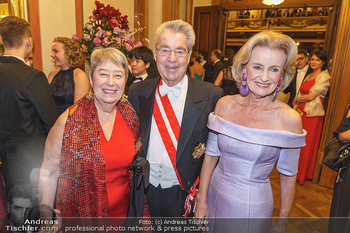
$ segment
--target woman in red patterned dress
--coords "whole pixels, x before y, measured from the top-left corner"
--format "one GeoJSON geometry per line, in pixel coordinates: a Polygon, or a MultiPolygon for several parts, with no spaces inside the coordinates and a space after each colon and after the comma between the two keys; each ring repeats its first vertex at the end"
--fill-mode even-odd
{"type": "Polygon", "coordinates": [[[128,64],[126,58],[119,50],[112,48],[102,48],[94,51],[91,56],[91,63],[90,82],[92,89],[88,94],[64,112],[59,118],[49,133],[46,143],[44,161],[41,169],[39,185],[39,191],[41,198],[41,203],[53,207],[57,188],[57,197],[56,208],[61,212],[63,217],[126,217],[129,204],[130,191],[129,178],[130,174],[129,169],[141,147],[139,121],[135,112],[123,94],[128,71],[128,64]]]}
{"type": "Polygon", "coordinates": [[[300,154],[297,179],[301,185],[305,183],[305,179],[312,179],[315,165],[322,127],[324,113],[324,99],[330,85],[330,76],[327,69],[328,68],[327,55],[323,50],[316,50],[311,54],[310,65],[313,70],[313,72],[306,77],[300,88],[297,98],[294,99],[293,104],[295,109],[298,107],[302,112],[302,120],[303,128],[307,131],[306,140],[306,146],[302,148],[300,154]]]}

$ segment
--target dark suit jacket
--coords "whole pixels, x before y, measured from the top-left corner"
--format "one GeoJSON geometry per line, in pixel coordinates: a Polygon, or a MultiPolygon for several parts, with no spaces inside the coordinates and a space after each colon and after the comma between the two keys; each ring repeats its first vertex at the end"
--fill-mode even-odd
{"type": "MultiPolygon", "coordinates": [[[[129,89],[132,84],[133,84],[136,79],[135,76],[134,76],[130,73],[128,77],[128,79],[126,83],[125,90],[125,94],[128,95],[129,89]]],[[[155,78],[153,77],[147,76],[144,81],[151,78],[155,78]]]]}
{"type": "Polygon", "coordinates": [[[43,158],[43,153],[46,136],[58,117],[57,108],[50,92],[48,81],[44,73],[34,68],[27,65],[20,60],[14,57],[0,57],[0,154],[3,167],[6,189],[8,192],[12,185],[29,182],[29,175],[32,168],[40,168],[43,158]]]}
{"type": "Polygon", "coordinates": [[[203,65],[204,71],[205,69],[205,74],[204,81],[209,82],[211,81],[209,80],[212,80],[213,67],[207,62],[203,65]]]}
{"type": "MultiPolygon", "coordinates": [[[[190,78],[188,78],[188,90],[186,98],[183,116],[178,143],[176,165],[183,185],[186,191],[188,191],[194,183],[199,175],[203,160],[204,155],[198,159],[194,159],[192,155],[196,146],[200,143],[206,143],[208,134],[207,122],[209,113],[213,111],[217,102],[224,94],[222,89],[209,83],[190,78]]],[[[128,98],[140,119],[141,131],[141,136],[145,155],[147,155],[153,109],[156,87],[160,78],[158,77],[133,84],[130,88],[128,98]]]]}
{"type": "MultiPolygon", "coordinates": [[[[130,77],[129,75],[125,88],[125,94],[128,95],[129,89],[130,87],[136,79],[135,76],[131,75],[130,77]]],[[[145,80],[149,78],[149,77],[148,75],[145,79],[145,80]]]]}
{"type": "Polygon", "coordinates": [[[212,75],[211,79],[212,78],[210,82],[213,83],[214,83],[217,77],[221,70],[225,67],[223,63],[220,61],[218,61],[213,67],[213,71],[212,75]]]}
{"type": "MultiPolygon", "coordinates": [[[[297,71],[296,71],[294,76],[291,82],[287,88],[282,92],[285,94],[291,93],[288,101],[288,105],[291,107],[293,107],[292,102],[294,99],[297,93],[296,92],[296,83],[297,75],[297,71]]],[[[303,79],[304,80],[306,76],[313,72],[313,71],[310,66],[309,67],[303,79]]]]}

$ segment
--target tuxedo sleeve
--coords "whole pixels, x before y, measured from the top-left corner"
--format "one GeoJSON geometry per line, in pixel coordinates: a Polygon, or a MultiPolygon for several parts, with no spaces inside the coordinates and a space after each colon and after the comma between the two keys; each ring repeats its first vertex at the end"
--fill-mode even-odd
{"type": "Polygon", "coordinates": [[[36,71],[31,74],[27,85],[26,92],[27,98],[32,105],[37,114],[41,124],[41,125],[47,135],[49,131],[54,124],[58,116],[58,112],[55,103],[51,94],[48,82],[46,77],[44,73],[40,71],[36,71]]]}
{"type": "Polygon", "coordinates": [[[135,85],[131,85],[133,86],[130,86],[128,93],[128,100],[135,110],[136,112],[138,112],[137,109],[135,109],[136,100],[135,99],[135,85]]]}

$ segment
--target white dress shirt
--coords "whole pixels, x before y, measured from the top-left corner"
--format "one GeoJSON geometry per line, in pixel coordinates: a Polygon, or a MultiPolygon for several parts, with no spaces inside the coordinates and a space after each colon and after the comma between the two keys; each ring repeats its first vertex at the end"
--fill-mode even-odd
{"type": "Polygon", "coordinates": [[[12,55],[2,55],[5,57],[14,57],[24,62],[25,63],[26,63],[24,59],[24,58],[18,56],[12,55]]]}
{"type": "Polygon", "coordinates": [[[305,67],[301,69],[297,69],[296,90],[296,95],[298,94],[300,87],[307,71],[309,67],[309,65],[306,65],[305,67]]]}
{"type": "MultiPolygon", "coordinates": [[[[135,76],[135,78],[141,78],[142,80],[143,81],[148,77],[148,73],[146,71],[146,73],[138,77],[135,76]]],[[[140,82],[141,80],[134,80],[133,83],[140,82]]]]}
{"type": "MultiPolygon", "coordinates": [[[[175,185],[179,185],[179,183],[174,169],[170,159],[163,142],[154,118],[152,114],[152,119],[149,140],[149,146],[147,154],[147,158],[150,163],[150,183],[156,187],[160,184],[163,189],[169,188],[175,185]]],[[[169,99],[181,128],[181,124],[184,110],[188,87],[188,78],[186,74],[180,83],[175,86],[181,87],[181,92],[179,98],[175,97],[170,91],[168,94],[169,99]]],[[[165,113],[161,105],[159,105],[160,110],[163,117],[165,113]]],[[[171,128],[169,123],[166,119],[164,121],[168,128],[171,128]]],[[[158,95],[158,89],[156,92],[156,98],[158,95]]],[[[170,135],[174,140],[174,137],[171,133],[170,135]]],[[[166,84],[163,80],[163,85],[167,85],[166,84]]]]}

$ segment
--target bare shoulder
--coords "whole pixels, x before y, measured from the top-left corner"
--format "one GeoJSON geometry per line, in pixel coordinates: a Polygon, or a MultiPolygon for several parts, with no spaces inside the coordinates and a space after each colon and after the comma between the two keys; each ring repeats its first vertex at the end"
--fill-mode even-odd
{"type": "Polygon", "coordinates": [[[300,134],[303,132],[301,117],[297,111],[291,108],[286,104],[283,103],[278,109],[279,109],[279,113],[278,116],[280,120],[280,123],[283,129],[290,132],[300,134]]]}
{"type": "Polygon", "coordinates": [[[88,79],[87,75],[84,71],[79,68],[76,68],[74,71],[74,79],[78,78],[79,79],[88,79]]]}
{"type": "Polygon", "coordinates": [[[58,164],[60,158],[62,146],[63,137],[66,123],[68,116],[68,110],[69,112],[68,108],[64,113],[62,113],[58,119],[56,121],[54,125],[51,129],[48,135],[45,146],[45,157],[43,165],[44,164],[49,165],[58,164]]]}
{"type": "Polygon", "coordinates": [[[237,95],[232,96],[228,95],[219,99],[219,100],[216,105],[214,112],[215,115],[223,116],[234,107],[236,101],[237,95]]]}
{"type": "Polygon", "coordinates": [[[51,71],[50,71],[47,77],[48,79],[48,81],[50,84],[56,74],[61,70],[59,69],[55,69],[51,71]]]}
{"type": "Polygon", "coordinates": [[[56,129],[54,130],[61,131],[63,132],[64,130],[67,119],[68,119],[69,109],[68,109],[65,111],[59,116],[51,130],[56,129]]]}

